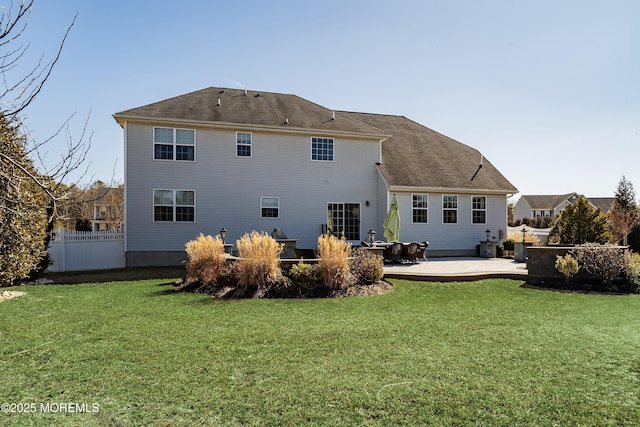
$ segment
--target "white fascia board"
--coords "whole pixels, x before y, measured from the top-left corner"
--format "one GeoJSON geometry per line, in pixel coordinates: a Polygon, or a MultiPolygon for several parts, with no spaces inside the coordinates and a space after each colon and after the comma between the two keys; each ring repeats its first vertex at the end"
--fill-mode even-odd
{"type": "Polygon", "coordinates": [[[354,139],[373,139],[382,143],[392,135],[377,133],[371,133],[351,132],[322,129],[307,128],[289,127],[289,125],[274,126],[245,124],[228,122],[205,122],[196,120],[180,119],[171,119],[114,114],[113,117],[121,126],[126,122],[134,122],[144,124],[159,124],[181,126],[193,126],[202,128],[217,129],[231,129],[236,130],[240,129],[249,131],[297,134],[302,134],[307,135],[312,134],[334,136],[341,136],[354,139]]]}

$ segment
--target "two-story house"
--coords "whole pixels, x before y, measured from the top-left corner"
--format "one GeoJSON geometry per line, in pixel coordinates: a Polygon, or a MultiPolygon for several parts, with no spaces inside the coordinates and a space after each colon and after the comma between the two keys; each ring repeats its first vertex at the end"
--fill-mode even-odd
{"type": "Polygon", "coordinates": [[[124,207],[123,203],[124,197],[123,198],[124,189],[121,187],[101,187],[96,189],[95,198],[93,202],[93,217],[90,221],[94,232],[99,231],[120,229],[123,227],[124,207]]]}
{"type": "Polygon", "coordinates": [[[518,190],[476,150],[403,117],[332,110],[293,95],[212,87],[114,114],[124,131],[125,153],[125,249],[128,266],[177,264],[185,259],[184,244],[201,233],[215,235],[223,228],[227,230],[227,243],[233,243],[246,232],[282,230],[302,248],[315,248],[320,234],[330,218],[334,230],[342,232],[349,241],[360,243],[372,228],[381,237],[384,218],[394,193],[398,195],[401,219],[400,240],[405,241],[430,241],[430,255],[472,255],[488,228],[496,239],[505,237],[507,226],[507,198],[518,190]]]}

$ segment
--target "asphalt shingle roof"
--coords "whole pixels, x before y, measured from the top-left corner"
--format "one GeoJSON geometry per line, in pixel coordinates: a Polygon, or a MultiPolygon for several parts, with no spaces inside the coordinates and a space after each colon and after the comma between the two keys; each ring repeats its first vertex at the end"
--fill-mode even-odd
{"type": "Polygon", "coordinates": [[[248,91],[236,89],[211,87],[114,114],[116,120],[127,118],[174,120],[195,122],[270,127],[285,129],[300,129],[373,135],[379,138],[385,137],[380,130],[364,123],[353,120],[338,113],[294,95],[266,92],[248,91]]]}
{"type": "Polygon", "coordinates": [[[518,191],[486,158],[482,158],[482,168],[478,168],[481,161],[481,153],[475,149],[426,127],[403,116],[348,112],[341,112],[344,114],[378,128],[392,136],[382,143],[382,162],[379,168],[389,185],[433,189],[465,190],[472,191],[477,190],[513,193],[518,191]]]}
{"type": "Polygon", "coordinates": [[[577,197],[577,193],[569,193],[562,195],[523,195],[521,196],[529,205],[531,209],[538,210],[553,210],[569,199],[573,196],[577,197]]]}

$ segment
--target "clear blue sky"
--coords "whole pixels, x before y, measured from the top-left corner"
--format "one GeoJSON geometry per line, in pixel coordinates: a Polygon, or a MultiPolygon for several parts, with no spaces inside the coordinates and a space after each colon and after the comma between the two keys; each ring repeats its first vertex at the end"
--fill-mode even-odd
{"type": "MultiPolygon", "coordinates": [[[[123,179],[123,133],[111,114],[210,86],[233,87],[294,94],[332,109],[403,115],[479,150],[524,194],[561,194],[575,191],[593,197],[612,197],[623,174],[640,193],[640,1],[546,0],[532,2],[504,1],[406,1],[352,0],[302,1],[128,1],[38,0],[23,41],[31,41],[31,55],[53,57],[68,24],[78,15],[57,67],[36,102],[28,110],[25,122],[36,140],[50,136],[72,113],[71,136],[77,138],[91,109],[88,128],[93,133],[88,180],[123,179]]],[[[64,147],[64,138],[57,138],[49,147],[47,157],[53,159],[64,147]]]]}

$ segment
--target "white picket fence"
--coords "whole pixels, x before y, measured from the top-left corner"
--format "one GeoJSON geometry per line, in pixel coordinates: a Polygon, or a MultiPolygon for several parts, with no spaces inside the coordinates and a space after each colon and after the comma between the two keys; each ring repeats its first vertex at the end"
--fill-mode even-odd
{"type": "Polygon", "coordinates": [[[48,271],[55,272],[125,268],[124,242],[124,234],[122,230],[108,230],[89,232],[62,229],[52,232],[48,252],[53,263],[49,266],[48,271]]]}

